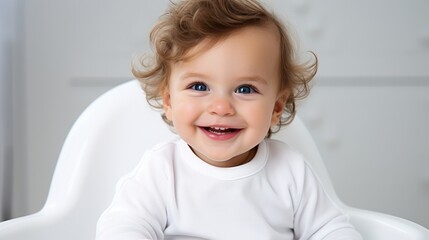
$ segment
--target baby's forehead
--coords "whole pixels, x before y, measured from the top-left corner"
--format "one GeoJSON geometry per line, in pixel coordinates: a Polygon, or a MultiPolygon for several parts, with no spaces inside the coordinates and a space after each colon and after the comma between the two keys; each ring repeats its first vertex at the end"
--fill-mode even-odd
{"type": "Polygon", "coordinates": [[[254,79],[276,80],[280,81],[280,63],[281,59],[280,54],[279,39],[277,35],[273,30],[258,26],[251,26],[233,32],[221,38],[209,38],[205,39],[195,47],[181,60],[176,62],[171,65],[171,74],[180,79],[195,79],[197,75],[201,79],[236,79],[245,80],[254,79]],[[183,76],[192,76],[186,78],[183,76]]]}
{"type": "MultiPolygon", "coordinates": [[[[239,37],[243,43],[251,43],[255,34],[258,35],[260,34],[268,37],[264,38],[275,46],[277,46],[280,48],[281,43],[280,38],[280,32],[274,23],[263,23],[265,24],[250,25],[244,26],[225,33],[214,35],[209,35],[196,42],[191,46],[184,50],[184,54],[180,59],[180,61],[184,61],[189,60],[198,55],[212,48],[217,46],[230,39],[239,37]]],[[[255,47],[259,47],[256,44],[255,47]]]]}

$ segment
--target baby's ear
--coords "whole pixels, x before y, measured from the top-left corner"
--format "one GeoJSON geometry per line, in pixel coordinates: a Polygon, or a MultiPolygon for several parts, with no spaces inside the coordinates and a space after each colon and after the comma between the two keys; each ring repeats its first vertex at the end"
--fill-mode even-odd
{"type": "Polygon", "coordinates": [[[170,121],[172,121],[172,114],[171,107],[172,109],[171,102],[171,97],[170,93],[167,88],[166,90],[163,91],[162,96],[162,100],[163,108],[166,118],[170,121]]]}
{"type": "Polygon", "coordinates": [[[283,112],[286,105],[287,100],[289,96],[288,92],[287,91],[283,91],[285,92],[279,94],[275,103],[273,110],[271,122],[271,126],[274,126],[278,124],[281,118],[283,112]]]}

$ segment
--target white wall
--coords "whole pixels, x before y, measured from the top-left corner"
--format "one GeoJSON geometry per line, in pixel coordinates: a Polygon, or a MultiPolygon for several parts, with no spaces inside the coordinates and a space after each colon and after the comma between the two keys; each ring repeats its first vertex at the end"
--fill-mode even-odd
{"type": "MultiPolygon", "coordinates": [[[[301,110],[300,114],[309,127],[319,146],[339,195],[345,202],[351,205],[397,215],[412,220],[429,227],[429,159],[428,141],[429,131],[427,124],[429,120],[429,19],[429,1],[332,1],[292,1],[287,11],[290,17],[290,21],[298,31],[303,43],[302,49],[314,49],[320,59],[320,70],[315,81],[314,91],[301,110]]],[[[275,1],[278,10],[284,4],[279,1],[275,1]]]]}
{"type": "Polygon", "coordinates": [[[13,58],[14,51],[13,50],[16,39],[17,25],[16,19],[17,15],[17,1],[9,0],[0,1],[0,221],[10,217],[12,178],[11,170],[13,166],[13,161],[12,148],[13,144],[12,117],[13,112],[12,109],[13,102],[12,97],[12,85],[13,69],[12,69],[14,57],[13,58]]]}
{"type": "MultiPolygon", "coordinates": [[[[429,59],[429,15],[425,12],[429,7],[429,2],[418,0],[343,1],[337,0],[315,1],[298,1],[266,0],[275,11],[290,22],[300,39],[302,51],[313,50],[319,55],[320,69],[312,94],[303,105],[300,114],[319,144],[340,197],[350,205],[381,211],[407,218],[429,227],[429,175],[428,127],[429,59]]],[[[23,87],[14,92],[23,100],[17,118],[21,131],[16,132],[15,162],[17,166],[15,174],[15,205],[13,211],[16,216],[37,211],[43,205],[59,151],[68,130],[82,109],[97,96],[114,85],[132,78],[130,71],[131,56],[148,50],[147,35],[150,28],[165,8],[168,1],[144,1],[86,0],[64,1],[34,0],[25,2],[24,9],[23,54],[19,63],[24,74],[17,84],[23,87]]]]}

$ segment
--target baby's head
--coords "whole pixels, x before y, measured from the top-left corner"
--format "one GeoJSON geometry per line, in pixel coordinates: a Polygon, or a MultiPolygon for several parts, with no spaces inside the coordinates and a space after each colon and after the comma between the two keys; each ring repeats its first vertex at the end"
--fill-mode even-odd
{"type": "MultiPolygon", "coordinates": [[[[267,11],[261,4],[254,0],[191,0],[172,3],[169,9],[160,19],[151,32],[150,39],[155,49],[155,56],[151,58],[142,57],[138,63],[133,65],[133,74],[141,83],[148,101],[153,107],[161,109],[165,108],[162,101],[163,95],[169,88],[169,81],[172,71],[172,66],[176,63],[189,59],[215,45],[219,41],[244,28],[254,26],[270,28],[278,34],[280,55],[278,71],[279,81],[279,90],[284,96],[284,108],[275,129],[270,128],[267,136],[270,136],[272,131],[278,131],[282,125],[288,125],[293,119],[296,113],[296,100],[306,97],[309,92],[309,83],[316,73],[317,69],[317,59],[314,55],[314,62],[300,63],[297,58],[294,45],[287,29],[275,15],[267,11]],[[194,50],[204,41],[204,47],[194,50]]],[[[166,117],[165,111],[162,115],[164,120],[171,126],[172,122],[166,117]]]]}

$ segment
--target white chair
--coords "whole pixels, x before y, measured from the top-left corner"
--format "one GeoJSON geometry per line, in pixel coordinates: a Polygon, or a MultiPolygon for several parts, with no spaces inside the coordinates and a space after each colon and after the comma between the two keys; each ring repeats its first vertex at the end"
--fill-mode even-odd
{"type": "MultiPolygon", "coordinates": [[[[137,81],[131,81],[114,88],[100,97],[87,108],[78,119],[71,130],[65,142],[59,158],[46,203],[38,213],[0,223],[0,240],[46,240],[50,239],[61,240],[87,240],[94,239],[96,223],[101,213],[108,205],[113,197],[116,183],[121,176],[131,171],[140,159],[144,151],[159,142],[174,136],[160,118],[159,113],[148,107],[143,93],[137,81]]],[[[324,184],[326,189],[332,197],[348,211],[352,222],[361,233],[366,240],[379,239],[402,239],[429,240],[428,230],[410,221],[387,215],[348,207],[341,202],[336,195],[320,155],[309,133],[299,119],[295,119],[291,125],[274,135],[274,138],[281,139],[304,153],[324,184]]]]}

